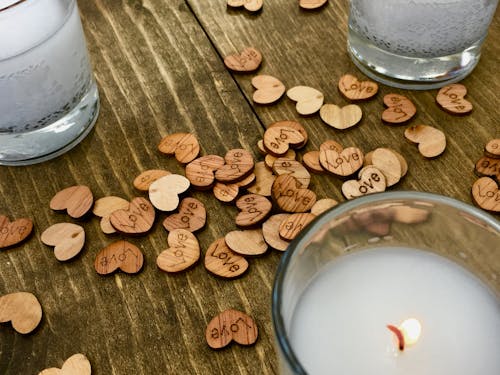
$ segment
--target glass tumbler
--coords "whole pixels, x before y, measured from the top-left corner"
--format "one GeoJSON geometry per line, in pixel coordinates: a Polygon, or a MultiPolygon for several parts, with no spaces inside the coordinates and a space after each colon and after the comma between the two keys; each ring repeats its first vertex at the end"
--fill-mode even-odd
{"type": "Polygon", "coordinates": [[[97,118],[99,109],[99,99],[97,87],[92,74],[76,0],[0,0],[0,165],[25,165],[39,162],[53,158],[69,150],[81,141],[91,130],[97,118]]]}
{"type": "Polygon", "coordinates": [[[420,89],[437,88],[462,79],[471,72],[479,61],[481,46],[487,34],[488,29],[499,0],[350,0],[350,8],[348,42],[348,50],[355,64],[368,76],[385,84],[401,88],[420,89]]]}

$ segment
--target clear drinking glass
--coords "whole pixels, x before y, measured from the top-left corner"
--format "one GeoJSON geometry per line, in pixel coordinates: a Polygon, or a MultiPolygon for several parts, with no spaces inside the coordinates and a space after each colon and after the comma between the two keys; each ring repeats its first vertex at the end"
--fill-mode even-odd
{"type": "Polygon", "coordinates": [[[272,297],[272,314],[281,374],[411,374],[477,373],[462,369],[460,361],[486,375],[499,374],[500,360],[497,354],[500,329],[500,222],[478,209],[453,199],[427,193],[411,192],[391,192],[370,195],[343,203],[320,216],[291,243],[277,270],[272,297]],[[402,353],[392,341],[393,335],[384,325],[397,319],[416,317],[422,321],[422,339],[402,353]],[[488,301],[484,307],[472,297],[477,292],[488,301]],[[379,310],[387,315],[387,321],[377,322],[379,310]],[[363,268],[363,259],[374,262],[375,267],[363,268]],[[481,344],[491,343],[496,340],[496,347],[482,349],[481,344]],[[365,325],[369,327],[358,338],[356,331],[365,325]],[[320,292],[320,286],[324,293],[316,300],[312,291],[320,292]],[[456,279],[448,278],[447,271],[457,272],[456,279]],[[327,362],[322,373],[314,366],[327,362]],[[403,269],[392,268],[392,260],[397,265],[404,265],[403,269]],[[408,290],[404,290],[414,279],[418,281],[408,290]],[[484,311],[494,322],[482,318],[484,311]],[[430,315],[445,314],[445,318],[436,318],[430,315]],[[482,315],[480,321],[474,319],[476,314],[482,315]],[[473,333],[463,335],[462,328],[473,333]],[[440,339],[448,344],[438,345],[440,339]],[[448,372],[451,367],[460,370],[448,372]],[[384,369],[376,368],[372,361],[384,369]],[[461,349],[462,344],[471,350],[461,349]],[[336,280],[328,284],[324,280],[336,280]],[[438,319],[437,327],[432,319],[438,319]],[[404,289],[402,296],[398,288],[404,289]],[[425,366],[433,368],[430,372],[425,366]],[[419,263],[423,258],[424,266],[419,263]]]}
{"type": "Polygon", "coordinates": [[[367,76],[386,84],[402,88],[425,89],[440,87],[462,79],[471,72],[480,59],[480,50],[499,0],[350,0],[348,50],[354,62],[367,76]]]}
{"type": "Polygon", "coordinates": [[[53,158],[72,148],[86,136],[92,128],[97,118],[99,109],[99,98],[96,84],[93,78],[76,0],[0,0],[0,164],[9,165],[24,165],[39,162],[53,158]]]}

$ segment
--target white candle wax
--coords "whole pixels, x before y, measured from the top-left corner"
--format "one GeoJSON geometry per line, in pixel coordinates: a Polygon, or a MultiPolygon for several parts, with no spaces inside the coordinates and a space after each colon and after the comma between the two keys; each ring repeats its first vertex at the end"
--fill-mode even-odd
{"type": "Polygon", "coordinates": [[[325,266],[307,288],[299,300],[290,325],[289,333],[292,347],[299,360],[310,375],[324,374],[347,375],[496,375],[500,374],[500,301],[477,277],[454,262],[429,252],[403,248],[379,248],[350,254],[340,257],[325,266]],[[422,333],[417,343],[400,352],[394,334],[385,327],[389,324],[399,326],[404,319],[417,318],[422,326],[422,333]]]}

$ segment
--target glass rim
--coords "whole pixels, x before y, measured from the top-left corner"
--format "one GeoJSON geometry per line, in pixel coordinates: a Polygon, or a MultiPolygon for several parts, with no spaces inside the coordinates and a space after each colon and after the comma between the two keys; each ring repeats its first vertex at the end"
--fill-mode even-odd
{"type": "Polygon", "coordinates": [[[388,200],[405,199],[411,199],[444,204],[462,210],[471,215],[489,224],[500,233],[500,222],[491,215],[478,208],[456,199],[432,193],[412,191],[395,191],[371,194],[351,200],[343,202],[329,210],[319,216],[289,244],[288,249],[282,257],[279,263],[275,276],[272,293],[272,307],[271,312],[273,329],[279,350],[290,368],[296,375],[307,375],[306,370],[302,366],[291,346],[286,330],[283,318],[281,313],[283,288],[283,283],[288,270],[288,266],[294,254],[302,243],[308,240],[314,231],[324,225],[333,218],[353,209],[371,203],[382,203],[388,200]]]}
{"type": "Polygon", "coordinates": [[[19,0],[15,2],[2,8],[0,8],[0,12],[2,12],[15,7],[28,0],[19,0]]]}

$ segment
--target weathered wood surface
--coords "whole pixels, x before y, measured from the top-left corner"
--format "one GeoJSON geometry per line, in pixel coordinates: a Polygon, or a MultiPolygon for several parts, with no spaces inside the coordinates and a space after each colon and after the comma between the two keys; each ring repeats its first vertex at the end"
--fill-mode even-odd
{"type": "MultiPolygon", "coordinates": [[[[383,87],[375,100],[361,104],[365,115],[360,125],[343,133],[323,125],[318,115],[302,118],[295,111],[294,104],[286,98],[271,106],[252,105],[251,74],[230,74],[223,65],[223,57],[251,45],[259,49],[265,58],[259,72],[274,75],[289,87],[301,84],[323,90],[327,102],[345,105],[335,85],[340,75],[349,72],[360,76],[345,52],[347,1],[331,2],[324,8],[313,12],[300,11],[297,1],[274,0],[266,2],[262,11],[254,16],[239,10],[227,10],[225,1],[184,0],[91,0],[78,2],[101,97],[101,113],[95,129],[78,147],[56,160],[28,167],[0,168],[0,212],[13,218],[31,217],[36,225],[33,236],[20,246],[0,252],[0,294],[28,290],[38,297],[45,313],[40,326],[32,335],[21,336],[6,325],[0,327],[0,374],[35,374],[47,367],[60,366],[73,353],[86,353],[92,364],[94,374],[269,374],[278,372],[270,319],[270,295],[274,274],[280,255],[276,251],[250,261],[250,271],[239,280],[227,281],[210,276],[201,264],[180,275],[167,275],[156,268],[155,259],[166,246],[167,233],[161,226],[164,213],[157,219],[152,233],[129,240],[143,250],[146,265],[139,275],[99,276],[92,266],[97,252],[121,236],[104,236],[95,217],[78,222],[86,228],[87,240],[81,255],[69,263],[60,264],[39,238],[42,231],[50,225],[70,219],[64,214],[51,211],[48,202],[59,189],[76,184],[89,185],[96,198],[114,194],[129,199],[142,195],[132,187],[133,178],[146,169],[163,168],[178,173],[183,170],[176,161],[157,152],[158,141],[169,132],[190,131],[198,135],[204,154],[223,154],[229,149],[243,146],[259,158],[255,145],[268,124],[283,119],[298,119],[309,129],[310,139],[305,151],[316,149],[323,140],[333,137],[345,145],[356,145],[366,151],[385,145],[400,151],[409,160],[410,172],[394,189],[413,189],[444,194],[470,203],[470,189],[475,178],[473,168],[487,139],[500,136],[499,107],[500,78],[497,73],[500,63],[500,17],[495,17],[480,64],[464,82],[476,110],[468,117],[452,117],[439,109],[434,100],[437,91],[411,92],[383,87]],[[382,96],[390,91],[406,94],[414,101],[419,110],[413,124],[423,123],[441,128],[449,138],[446,153],[435,160],[424,160],[415,147],[404,140],[404,127],[390,127],[381,123],[382,96]],[[204,342],[205,325],[218,313],[229,308],[240,309],[256,319],[260,336],[254,348],[234,346],[215,352],[204,342]]],[[[220,204],[210,193],[191,193],[207,205],[208,224],[198,235],[203,253],[212,241],[235,229],[234,219],[237,211],[233,206],[220,204]]],[[[341,200],[340,180],[326,176],[313,176],[313,186],[320,199],[327,196],[341,200]]]]}

